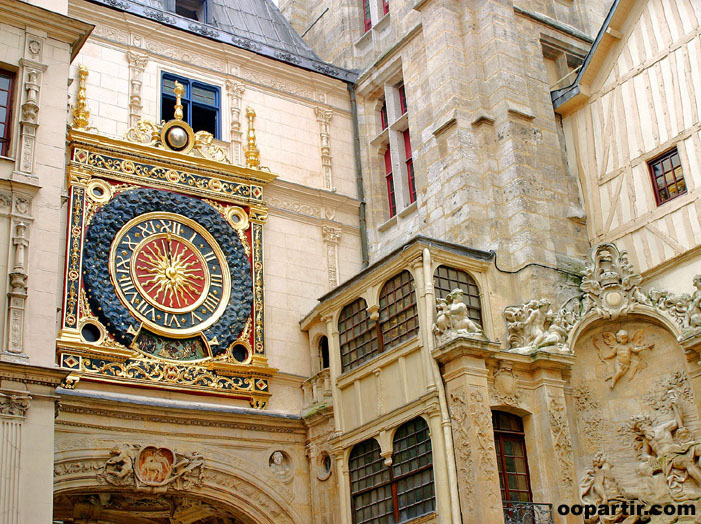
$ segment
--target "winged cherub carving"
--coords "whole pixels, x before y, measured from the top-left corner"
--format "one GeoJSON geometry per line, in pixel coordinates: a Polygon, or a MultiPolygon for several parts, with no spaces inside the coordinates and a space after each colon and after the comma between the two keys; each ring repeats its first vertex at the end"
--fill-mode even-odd
{"type": "Polygon", "coordinates": [[[655,344],[645,344],[644,330],[640,329],[634,332],[632,337],[630,337],[628,331],[621,329],[615,333],[607,332],[602,332],[602,339],[608,348],[602,349],[597,343],[595,338],[593,342],[598,351],[599,358],[604,362],[613,361],[613,370],[606,380],[611,380],[610,389],[613,390],[617,382],[630,370],[629,381],[633,378],[639,369],[643,369],[646,365],[641,359],[639,355],[643,350],[648,349],[652,350],[655,344]]]}

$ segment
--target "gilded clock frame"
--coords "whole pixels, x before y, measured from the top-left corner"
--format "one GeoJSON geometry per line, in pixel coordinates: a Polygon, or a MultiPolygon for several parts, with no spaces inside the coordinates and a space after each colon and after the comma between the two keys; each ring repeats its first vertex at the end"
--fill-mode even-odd
{"type": "Polygon", "coordinates": [[[67,167],[69,202],[68,228],[62,321],[57,343],[57,364],[71,372],[63,387],[75,387],[79,380],[138,385],[142,387],[188,391],[246,399],[254,408],[265,409],[271,394],[268,384],[277,370],[269,367],[265,353],[264,327],[263,226],[267,217],[267,208],[263,199],[263,187],[275,179],[276,175],[262,170],[233,165],[206,158],[195,158],[182,152],[171,151],[102,136],[85,130],[73,129],[70,133],[70,160],[67,167]],[[82,250],[88,225],[96,210],[114,197],[115,192],[131,188],[162,189],[199,198],[215,206],[232,227],[232,233],[238,234],[251,261],[253,304],[250,317],[241,335],[223,356],[188,362],[151,358],[131,348],[125,347],[107,336],[105,326],[100,326],[101,336],[94,342],[88,342],[81,335],[81,329],[87,322],[100,324],[82,298],[82,250]],[[234,344],[242,344],[249,352],[249,358],[243,363],[236,362],[230,354],[234,344]],[[244,234],[250,228],[250,246],[244,234]]]}

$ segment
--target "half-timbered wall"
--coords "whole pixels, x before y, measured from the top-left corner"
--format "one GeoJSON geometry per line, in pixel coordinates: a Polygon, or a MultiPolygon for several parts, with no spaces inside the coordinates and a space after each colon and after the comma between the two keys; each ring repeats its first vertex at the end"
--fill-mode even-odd
{"type": "Polygon", "coordinates": [[[632,263],[644,273],[696,248],[701,244],[701,169],[701,146],[699,114],[701,103],[701,33],[699,29],[700,7],[690,0],[638,2],[633,8],[622,31],[611,31],[621,42],[612,46],[606,57],[593,57],[604,62],[592,84],[590,97],[583,106],[563,118],[563,122],[567,143],[569,166],[578,173],[588,220],[588,233],[592,243],[616,241],[621,248],[629,251],[632,263]],[[688,192],[657,206],[647,162],[674,147],[678,148],[688,192]]]}

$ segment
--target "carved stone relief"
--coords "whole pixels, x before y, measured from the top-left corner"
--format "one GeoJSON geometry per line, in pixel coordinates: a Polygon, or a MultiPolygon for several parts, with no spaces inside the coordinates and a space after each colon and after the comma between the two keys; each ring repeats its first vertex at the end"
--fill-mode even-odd
{"type": "Polygon", "coordinates": [[[289,455],[283,451],[277,450],[270,455],[268,462],[268,467],[277,480],[281,480],[287,482],[291,480],[294,473],[289,455]]]}
{"type": "Polygon", "coordinates": [[[164,491],[168,489],[187,490],[193,487],[202,485],[204,470],[204,457],[196,452],[189,454],[178,453],[168,448],[151,446],[139,447],[129,444],[123,444],[115,447],[111,450],[111,457],[105,461],[97,477],[99,482],[119,486],[134,486],[138,489],[149,488],[160,488],[164,491]]]}
{"type": "Polygon", "coordinates": [[[538,300],[532,300],[520,306],[510,306],[504,309],[504,316],[507,322],[508,340],[511,347],[511,351],[526,354],[545,348],[553,352],[567,353],[571,352],[567,344],[568,332],[572,324],[561,310],[556,315],[550,308],[550,301],[543,299],[538,300]]]}
{"type": "Polygon", "coordinates": [[[241,112],[242,96],[245,89],[244,85],[235,81],[227,80],[226,85],[227,94],[228,94],[231,111],[230,118],[230,135],[232,147],[232,157],[234,165],[243,165],[242,154],[242,137],[243,133],[241,130],[241,112]]]}
{"type": "Polygon", "coordinates": [[[136,126],[142,115],[143,104],[142,103],[142,79],[143,73],[148,62],[148,56],[141,55],[132,51],[128,51],[126,56],[129,64],[130,87],[129,102],[129,123],[130,127],[136,126]]]}
{"type": "Polygon", "coordinates": [[[464,391],[452,392],[450,398],[450,413],[452,421],[453,436],[457,462],[458,475],[461,491],[471,498],[474,489],[473,480],[473,469],[472,446],[467,428],[468,424],[468,409],[464,391]]]}
{"type": "MultiPolygon", "coordinates": [[[[39,102],[43,73],[48,67],[34,59],[24,58],[19,60],[22,67],[21,77],[23,80],[21,94],[22,99],[20,125],[20,137],[17,154],[16,169],[21,172],[33,176],[35,159],[36,137],[38,125],[39,102]]],[[[32,40],[36,51],[35,55],[39,55],[42,47],[38,40],[32,40]]],[[[26,50],[29,56],[32,56],[29,43],[26,50]]]]}
{"type": "Polygon", "coordinates": [[[563,488],[563,492],[567,494],[574,493],[575,471],[573,459],[573,449],[569,426],[566,415],[563,400],[551,396],[548,403],[548,416],[554,449],[557,460],[559,471],[559,479],[563,488]]]}
{"type": "Polygon", "coordinates": [[[436,318],[432,328],[433,332],[436,336],[439,342],[448,340],[458,335],[471,335],[482,336],[482,328],[468,316],[468,310],[463,300],[463,292],[461,288],[456,288],[448,294],[445,299],[437,299],[436,308],[436,318]]]}
{"type": "Polygon", "coordinates": [[[324,188],[328,190],[336,190],[333,186],[332,171],[331,161],[332,161],[330,146],[330,122],[333,116],[333,111],[319,107],[315,107],[314,111],[320,128],[320,141],[324,188]]]}
{"type": "Polygon", "coordinates": [[[15,417],[24,417],[30,405],[31,397],[30,395],[11,392],[0,392],[0,415],[15,417]]]}
{"type": "Polygon", "coordinates": [[[338,245],[340,241],[342,233],[341,228],[329,226],[322,226],[322,232],[325,245],[327,262],[328,284],[329,289],[332,289],[339,285],[339,274],[338,245]]]}
{"type": "Polygon", "coordinates": [[[519,387],[518,381],[511,368],[504,366],[494,372],[494,385],[492,393],[496,404],[511,405],[515,406],[519,404],[521,395],[521,391],[519,387]]]}
{"type": "Polygon", "coordinates": [[[473,388],[470,392],[469,399],[469,419],[476,438],[478,461],[479,478],[487,483],[486,497],[489,504],[498,504],[500,499],[497,492],[498,480],[498,475],[496,463],[496,453],[494,445],[494,437],[491,419],[491,411],[488,406],[484,395],[480,389],[473,388]]]}
{"type": "Polygon", "coordinates": [[[647,365],[640,354],[645,350],[652,350],[656,344],[645,344],[645,329],[638,329],[631,336],[626,329],[620,329],[615,333],[606,331],[602,332],[601,337],[604,347],[597,343],[597,337],[593,337],[592,341],[597,350],[597,354],[601,362],[605,364],[608,369],[606,381],[610,381],[609,387],[612,391],[620,379],[627,375],[628,381],[632,380],[639,369],[644,369],[647,365]]]}
{"type": "Polygon", "coordinates": [[[581,441],[584,445],[585,450],[589,453],[593,453],[600,449],[603,442],[604,434],[608,432],[607,427],[607,423],[603,420],[601,403],[595,397],[591,390],[587,386],[582,385],[574,387],[573,395],[576,409],[576,422],[581,441]]]}

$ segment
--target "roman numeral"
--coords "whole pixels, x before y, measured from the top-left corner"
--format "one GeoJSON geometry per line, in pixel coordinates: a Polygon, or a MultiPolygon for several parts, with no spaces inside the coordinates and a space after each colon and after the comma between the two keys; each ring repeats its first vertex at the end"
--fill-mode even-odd
{"type": "Polygon", "coordinates": [[[122,291],[126,293],[131,291],[134,290],[134,285],[131,279],[127,277],[121,277],[118,282],[122,290],[122,291]]]}
{"type": "Polygon", "coordinates": [[[171,328],[174,322],[177,328],[181,327],[181,326],[176,316],[177,315],[169,315],[168,313],[164,313],[164,325],[171,328]]]}
{"type": "Polygon", "coordinates": [[[149,221],[150,222],[140,223],[142,224],[137,224],[137,228],[141,231],[144,237],[144,238],[153,234],[156,232],[155,227],[153,223],[149,221]]]}
{"type": "Polygon", "coordinates": [[[126,258],[118,254],[115,266],[117,273],[122,273],[129,274],[130,264],[130,258],[126,258]]]}
{"type": "Polygon", "coordinates": [[[139,311],[142,315],[147,316],[151,315],[150,316],[152,321],[155,321],[155,313],[154,308],[149,305],[146,301],[142,301],[139,305],[136,306],[137,311],[139,311]]]}
{"type": "Polygon", "coordinates": [[[165,231],[169,231],[173,234],[180,236],[182,228],[182,224],[172,221],[160,220],[161,226],[161,232],[165,231]]]}
{"type": "Polygon", "coordinates": [[[123,238],[121,243],[126,244],[126,245],[130,250],[134,250],[138,244],[138,242],[136,242],[132,241],[128,234],[123,238]]]}
{"type": "Polygon", "coordinates": [[[212,250],[211,252],[210,252],[206,254],[203,253],[203,256],[207,262],[210,262],[216,259],[216,256],[212,250]]]}
{"type": "Polygon", "coordinates": [[[214,295],[210,292],[207,296],[203,303],[204,308],[211,313],[216,309],[219,303],[218,297],[214,295]]]}
{"type": "Polygon", "coordinates": [[[223,285],[223,279],[222,275],[212,274],[211,275],[211,286],[215,286],[221,288],[223,285]]]}
{"type": "Polygon", "coordinates": [[[202,318],[196,315],[195,311],[191,312],[191,322],[194,324],[198,323],[202,321],[202,318]]]}

